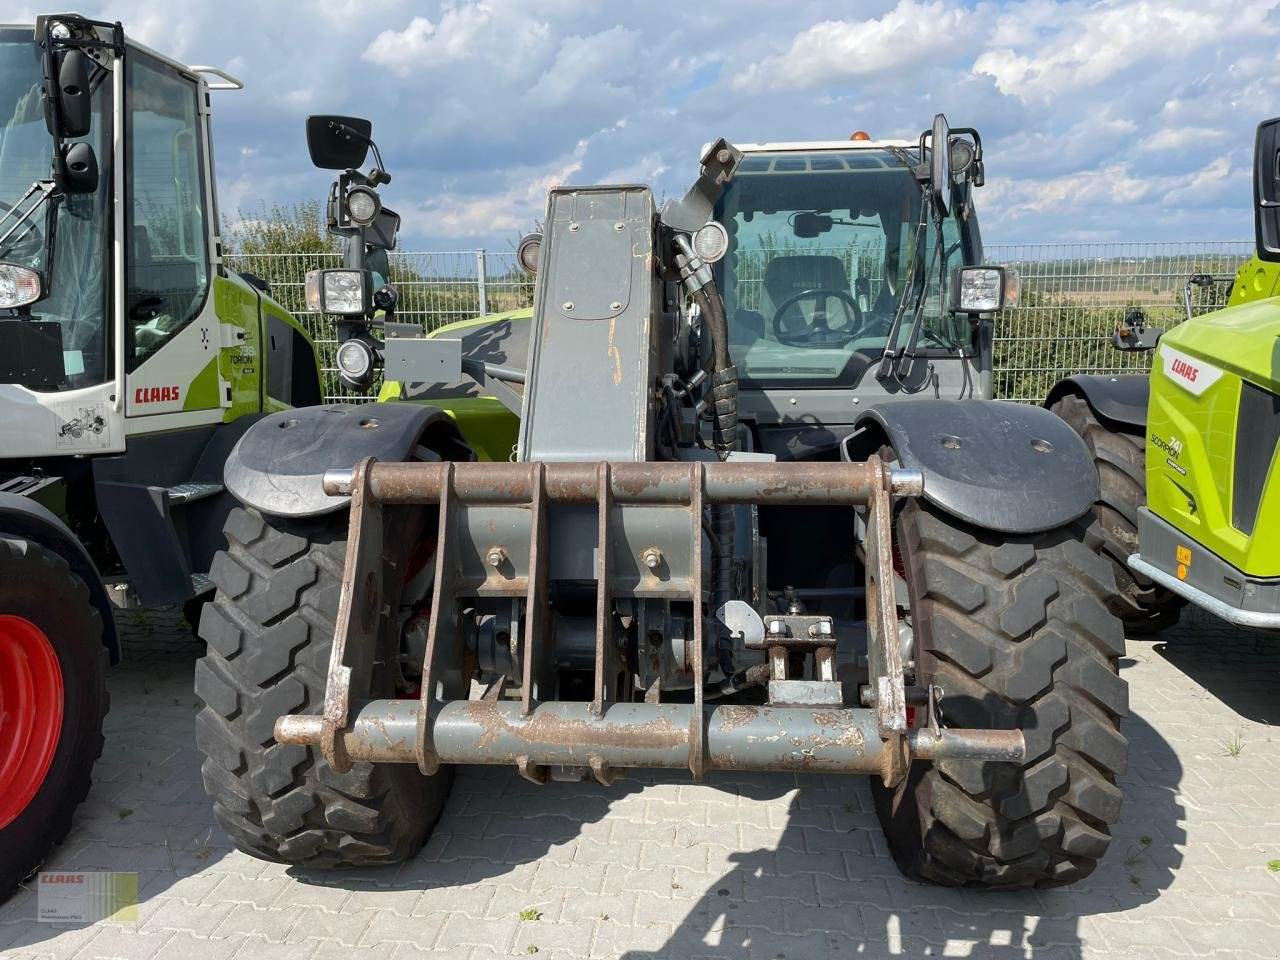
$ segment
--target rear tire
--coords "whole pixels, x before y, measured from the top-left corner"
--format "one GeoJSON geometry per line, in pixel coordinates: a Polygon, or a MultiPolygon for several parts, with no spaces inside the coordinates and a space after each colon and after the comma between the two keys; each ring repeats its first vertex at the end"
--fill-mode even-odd
{"type": "MultiPolygon", "coordinates": [[[[315,867],[349,867],[397,862],[416,854],[439,816],[453,779],[451,767],[425,778],[414,765],[357,763],[346,773],[335,772],[314,748],[276,743],[273,734],[275,720],[286,713],[321,713],[343,574],[348,521],[347,511],[311,519],[267,518],[253,509],[235,508],[225,527],[229,547],[217,554],[211,572],[217,594],[204,608],[199,634],[207,643],[207,653],[196,665],[195,688],[204,705],[197,718],[197,742],[205,757],[201,773],[218,821],[240,850],[263,859],[315,867]]],[[[383,649],[375,661],[370,691],[352,691],[355,696],[394,697],[399,676],[398,650],[383,649]]],[[[387,602],[396,610],[399,595],[391,595],[389,580],[387,602]]]]}
{"type": "Polygon", "coordinates": [[[16,886],[36,871],[70,829],[73,813],[90,788],[92,767],[103,747],[102,726],[108,703],[105,681],[106,651],[102,642],[103,624],[85,583],[73,573],[64,557],[30,540],[0,536],[0,671],[0,701],[12,698],[16,703],[0,703],[0,779],[5,796],[0,797],[0,903],[8,898],[16,886]],[[57,739],[43,753],[44,759],[33,762],[34,731],[22,724],[23,719],[37,723],[56,712],[56,703],[43,702],[39,690],[56,697],[60,687],[61,722],[43,730],[57,739]],[[47,656],[48,667],[45,684],[39,682],[41,658],[47,656]],[[26,750],[18,746],[17,735],[26,743],[26,750]]]}
{"type": "Polygon", "coordinates": [[[1088,533],[1100,552],[1112,565],[1117,588],[1108,605],[1124,623],[1129,635],[1153,634],[1178,622],[1184,600],[1128,567],[1127,558],[1139,550],[1138,509],[1146,504],[1144,437],[1111,430],[1098,420],[1086,400],[1074,395],[1066,395],[1049,408],[1084,439],[1098,471],[1101,492],[1089,519],[1088,533]]]}
{"type": "Polygon", "coordinates": [[[1116,670],[1125,645],[1121,623],[1107,610],[1106,599],[1114,589],[1111,568],[1068,527],[1028,536],[1007,536],[969,526],[921,502],[906,502],[898,517],[898,543],[910,595],[918,683],[933,682],[944,689],[939,708],[946,726],[1024,730],[1029,755],[1025,764],[948,761],[913,763],[905,780],[891,790],[876,780],[871,784],[890,849],[903,872],[914,879],[943,885],[1009,889],[1065,885],[1089,874],[1106,851],[1123,797],[1115,779],[1127,766],[1127,742],[1118,729],[1127,708],[1127,686],[1116,670]]]}

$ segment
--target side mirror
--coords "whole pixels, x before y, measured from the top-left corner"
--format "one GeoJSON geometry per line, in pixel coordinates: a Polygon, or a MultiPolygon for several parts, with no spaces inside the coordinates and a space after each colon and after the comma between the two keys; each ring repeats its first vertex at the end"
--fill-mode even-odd
{"type": "Polygon", "coordinates": [[[73,48],[53,52],[52,82],[55,86],[54,91],[46,91],[46,121],[51,135],[69,139],[85,136],[90,132],[92,115],[89,74],[90,59],[82,50],[73,48]],[[57,123],[52,106],[54,96],[57,103],[57,123]]]}
{"type": "Polygon", "coordinates": [[[831,231],[834,219],[830,216],[804,212],[796,214],[793,223],[794,234],[799,238],[815,238],[822,234],[831,231]]]}
{"type": "Polygon", "coordinates": [[[951,165],[950,132],[949,124],[943,114],[937,114],[934,120],[931,137],[930,176],[934,204],[943,217],[949,213],[951,185],[951,165]]]}
{"type": "Polygon", "coordinates": [[[1123,351],[1148,351],[1154,349],[1164,332],[1163,328],[1147,326],[1147,317],[1140,308],[1132,308],[1127,311],[1123,320],[1113,334],[1112,343],[1114,348],[1123,351]]]}
{"type": "Polygon", "coordinates": [[[312,115],[306,121],[307,142],[312,164],[321,169],[345,170],[358,168],[364,164],[371,142],[372,122],[366,119],[355,117],[335,115],[312,115]]]}
{"type": "Polygon", "coordinates": [[[1271,262],[1280,262],[1280,117],[1262,122],[1258,127],[1255,144],[1254,161],[1254,190],[1256,253],[1260,260],[1271,262]]]}
{"type": "Polygon", "coordinates": [[[96,192],[99,182],[99,168],[95,153],[90,143],[80,141],[66,145],[63,149],[64,165],[66,170],[63,186],[67,192],[77,194],[87,194],[96,192]]]}

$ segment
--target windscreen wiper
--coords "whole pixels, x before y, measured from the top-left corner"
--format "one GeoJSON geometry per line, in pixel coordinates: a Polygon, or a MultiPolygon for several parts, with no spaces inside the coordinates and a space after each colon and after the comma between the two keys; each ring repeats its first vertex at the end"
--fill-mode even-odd
{"type": "Polygon", "coordinates": [[[927,206],[922,205],[921,218],[917,224],[915,236],[912,242],[912,250],[910,264],[903,288],[903,295],[898,304],[875,376],[880,380],[888,379],[892,374],[898,351],[897,346],[903,320],[916,287],[915,282],[917,262],[920,258],[919,245],[927,219],[927,206]]]}
{"type": "Polygon", "coordinates": [[[30,186],[18,201],[0,214],[0,254],[4,251],[11,237],[29,221],[34,215],[60,189],[54,180],[37,180],[30,186]],[[28,207],[22,208],[33,196],[37,197],[28,207]]]}

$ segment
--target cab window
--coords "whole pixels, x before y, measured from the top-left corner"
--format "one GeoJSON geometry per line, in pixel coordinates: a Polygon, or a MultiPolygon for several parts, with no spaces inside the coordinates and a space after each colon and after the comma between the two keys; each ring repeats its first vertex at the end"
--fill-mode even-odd
{"type": "Polygon", "coordinates": [[[137,366],[198,315],[204,305],[210,282],[207,249],[207,215],[202,152],[202,134],[197,108],[197,85],[170,67],[134,50],[126,60],[127,146],[127,267],[126,320],[130,369],[137,366]]]}

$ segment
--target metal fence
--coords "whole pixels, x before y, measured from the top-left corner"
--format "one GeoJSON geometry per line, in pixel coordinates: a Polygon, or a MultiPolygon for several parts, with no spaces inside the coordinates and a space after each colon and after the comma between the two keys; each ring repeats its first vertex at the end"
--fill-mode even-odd
{"type": "MultiPolygon", "coordinates": [[[[1081,243],[986,246],[985,261],[1017,267],[1022,279],[1020,306],[1006,311],[997,319],[994,384],[997,397],[1029,401],[1039,401],[1056,380],[1073,373],[1142,372],[1150,365],[1150,353],[1123,353],[1111,347],[1111,334],[1130,307],[1142,308],[1153,325],[1169,327],[1184,319],[1183,288],[1190,274],[1230,275],[1252,254],[1253,241],[1215,242],[1081,243]]],[[[399,252],[390,255],[391,277],[401,296],[397,320],[422,323],[428,331],[457,320],[530,305],[534,281],[519,270],[514,254],[475,251],[399,252]]],[[[328,401],[371,399],[347,393],[338,385],[333,364],[333,326],[326,318],[306,312],[304,285],[307,270],[341,265],[339,255],[276,254],[229,257],[229,268],[255,274],[271,282],[274,296],[307,326],[320,347],[328,401]]],[[[1194,312],[1205,312],[1225,304],[1227,284],[1196,289],[1193,301],[1194,312]]]]}

